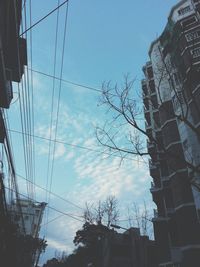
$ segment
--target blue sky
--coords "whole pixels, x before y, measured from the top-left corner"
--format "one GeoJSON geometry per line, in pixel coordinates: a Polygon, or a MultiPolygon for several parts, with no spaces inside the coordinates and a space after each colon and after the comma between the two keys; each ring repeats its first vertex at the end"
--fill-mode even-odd
{"type": "MultiPolygon", "coordinates": [[[[142,73],[142,67],[148,59],[148,51],[150,44],[162,31],[167,21],[167,17],[172,6],[178,2],[174,0],[142,0],[138,1],[128,0],[123,1],[105,0],[100,1],[94,0],[70,0],[69,4],[63,74],[64,79],[100,89],[103,81],[121,82],[124,74],[128,73],[136,79],[135,88],[139,90],[142,73]]],[[[55,158],[52,179],[52,185],[51,190],[62,197],[70,200],[79,206],[84,207],[85,202],[94,202],[113,194],[118,198],[121,211],[121,220],[126,217],[125,207],[135,201],[140,205],[145,199],[151,209],[153,206],[149,190],[151,181],[147,165],[137,159],[127,160],[120,166],[120,159],[100,155],[91,151],[76,148],[62,144],[57,144],[55,148],[55,158]]],[[[57,138],[63,142],[99,150],[94,134],[96,125],[103,125],[108,115],[105,113],[106,109],[98,105],[99,93],[78,86],[62,83],[59,110],[57,138]]],[[[32,68],[52,75],[54,68],[54,56],[56,21],[56,12],[32,29],[32,68]]],[[[51,111],[52,79],[33,72],[34,111],[35,121],[35,134],[40,136],[49,138],[50,119],[51,111]]],[[[42,262],[53,256],[55,250],[61,251],[66,250],[70,252],[72,248],[72,239],[81,224],[65,215],[56,220],[41,229],[41,234],[45,236],[49,244],[46,254],[42,258],[42,262]]],[[[35,139],[35,149],[36,183],[44,188],[47,184],[47,165],[49,142],[43,140],[35,139]]],[[[16,133],[12,133],[16,169],[18,174],[26,176],[24,166],[22,137],[16,133]]],[[[32,22],[36,21],[56,7],[58,1],[48,0],[48,6],[46,0],[34,0],[32,4],[32,22]]],[[[65,6],[60,9],[59,20],[58,43],[56,69],[56,75],[60,76],[65,6]]],[[[52,195],[49,205],[64,212],[80,216],[82,211],[52,195]]],[[[11,107],[8,113],[11,129],[21,131],[19,99],[11,107]]],[[[56,127],[56,108],[58,101],[59,82],[55,82],[55,90],[53,120],[53,131],[56,127]]],[[[35,187],[37,201],[45,201],[46,193],[35,187]]],[[[26,193],[26,183],[19,177],[18,181],[21,192],[26,193]]],[[[60,215],[54,211],[49,210],[49,221],[60,215]]],[[[28,37],[29,68],[30,66],[30,31],[28,37]]],[[[27,18],[29,18],[28,13],[30,1],[27,1],[27,18]]],[[[44,223],[48,221],[45,216],[44,223]]],[[[17,93],[17,85],[14,88],[17,93]]]]}

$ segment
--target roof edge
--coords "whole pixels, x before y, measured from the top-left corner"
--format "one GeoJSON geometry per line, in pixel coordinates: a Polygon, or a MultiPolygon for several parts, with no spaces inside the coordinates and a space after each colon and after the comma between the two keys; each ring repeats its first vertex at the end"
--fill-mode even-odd
{"type": "MultiPolygon", "coordinates": [[[[172,7],[169,14],[168,18],[168,22],[172,17],[172,13],[173,15],[174,10],[183,4],[187,1],[189,0],[181,0],[181,1],[172,7]]],[[[151,43],[148,54],[150,58],[150,55],[152,51],[154,45],[159,41],[161,36],[163,33],[165,29],[164,27],[164,29],[157,39],[156,39],[151,43]]]]}

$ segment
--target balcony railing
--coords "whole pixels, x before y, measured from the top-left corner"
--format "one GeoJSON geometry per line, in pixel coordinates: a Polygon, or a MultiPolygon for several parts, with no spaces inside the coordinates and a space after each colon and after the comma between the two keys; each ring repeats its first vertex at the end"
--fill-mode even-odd
{"type": "Polygon", "coordinates": [[[148,129],[152,129],[152,126],[146,122],[145,121],[145,125],[146,131],[148,129]]]}
{"type": "Polygon", "coordinates": [[[174,208],[166,208],[166,213],[169,214],[173,214],[175,212],[174,208]]]}
{"type": "Polygon", "coordinates": [[[155,163],[150,159],[149,160],[149,168],[152,169],[157,169],[157,167],[155,163]]]}
{"type": "Polygon", "coordinates": [[[150,112],[149,109],[148,110],[144,104],[143,109],[145,114],[146,113],[150,112]]]}
{"type": "Polygon", "coordinates": [[[147,140],[147,147],[148,149],[152,149],[156,147],[156,144],[147,140]]]}
{"type": "Polygon", "coordinates": [[[158,210],[156,209],[154,209],[154,218],[158,218],[159,217],[158,214],[158,210]]]}

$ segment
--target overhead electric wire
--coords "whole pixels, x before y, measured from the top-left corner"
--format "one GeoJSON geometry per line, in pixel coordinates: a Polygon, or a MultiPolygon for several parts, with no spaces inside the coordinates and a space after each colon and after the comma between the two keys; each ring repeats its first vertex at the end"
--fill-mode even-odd
{"type": "Polygon", "coordinates": [[[46,15],[40,19],[24,31],[20,34],[20,37],[27,32],[33,28],[48,17],[52,14],[58,9],[64,5],[64,4],[68,3],[69,0],[66,0],[57,7],[51,11],[46,15]]]}
{"type": "Polygon", "coordinates": [[[51,220],[49,220],[49,221],[44,223],[44,224],[41,225],[41,227],[43,227],[59,219],[65,215],[62,214],[58,216],[57,216],[51,220]]]}
{"type": "Polygon", "coordinates": [[[60,80],[65,83],[66,83],[80,87],[88,89],[94,91],[101,93],[103,92],[101,91],[103,90],[99,89],[89,86],[78,83],[73,82],[62,78],[61,80],[60,78],[46,73],[33,69],[32,70],[33,72],[47,77],[58,80],[59,82],[60,80]]]}
{"type": "MultiPolygon", "coordinates": [[[[61,58],[61,64],[60,75],[60,79],[62,79],[64,62],[64,55],[65,51],[66,35],[67,30],[68,14],[68,3],[70,2],[67,2],[65,14],[64,26],[63,37],[62,51],[61,58]]],[[[57,136],[58,124],[59,115],[60,107],[60,103],[61,95],[62,83],[60,80],[59,87],[58,97],[56,114],[55,129],[55,140],[57,136]]],[[[49,186],[51,192],[52,182],[53,184],[53,178],[54,166],[55,156],[56,144],[54,141],[53,146],[53,151],[51,168],[50,173],[50,184],[49,186]]],[[[47,210],[47,220],[48,218],[48,208],[47,210]]],[[[50,194],[49,196],[49,203],[50,201],[50,194]]]]}
{"type": "MultiPolygon", "coordinates": [[[[33,74],[32,70],[29,70],[31,71],[31,105],[32,129],[32,133],[34,136],[35,129],[35,125],[34,108],[34,95],[33,93],[34,89],[33,84],[33,74]]],[[[34,138],[32,138],[32,145],[33,163],[33,180],[35,183],[35,147],[34,138]]],[[[32,69],[33,63],[33,56],[32,39],[32,28],[30,31],[30,63],[31,69],[32,69]]],[[[29,0],[29,22],[31,26],[32,24],[32,0],[29,0]]],[[[35,191],[34,194],[35,196],[35,191]]],[[[28,66],[27,67],[28,69],[28,66]]]]}
{"type": "MultiPolygon", "coordinates": [[[[19,16],[18,12],[17,14],[18,10],[16,8],[15,11],[15,31],[17,42],[17,54],[18,70],[18,74],[20,78],[21,76],[21,63],[20,65],[21,58],[19,52],[19,42],[18,29],[18,25],[17,27],[18,23],[17,19],[19,16]]],[[[22,214],[20,203],[19,204],[19,209],[23,225],[24,230],[25,232],[25,228],[22,214]]],[[[19,202],[18,196],[17,198],[17,202],[19,202]]],[[[18,90],[19,88],[19,83],[18,85],[18,90]]],[[[23,28],[23,24],[22,22],[22,26],[23,28]]],[[[16,176],[15,179],[16,181],[16,176]]],[[[17,185],[17,180],[16,183],[17,185]]],[[[28,188],[27,189],[28,191],[28,188]]]]}
{"type": "MultiPolygon", "coordinates": [[[[24,131],[28,133],[28,134],[32,134],[32,128],[31,109],[30,94],[29,73],[27,68],[22,79],[21,84],[21,94],[20,101],[22,108],[20,111],[20,113],[22,109],[23,111],[21,114],[21,122],[23,126],[24,124],[24,131]]],[[[25,162],[27,170],[27,178],[28,176],[30,180],[33,180],[33,165],[32,142],[32,138],[30,135],[25,137],[25,148],[24,152],[25,154],[26,162],[25,162]]],[[[28,184],[27,186],[28,188],[27,189],[30,195],[33,197],[33,187],[28,184]]],[[[26,11],[26,7],[24,10],[24,22],[26,28],[27,26],[26,11]]],[[[19,70],[19,74],[21,78],[21,71],[19,70]]],[[[22,23],[22,31],[23,29],[23,21],[22,23]]],[[[26,40],[27,38],[27,34],[25,34],[26,36],[26,40]]],[[[20,61],[20,56],[19,59],[20,61]]]]}
{"type": "MultiPolygon", "coordinates": [[[[39,139],[47,141],[49,141],[62,144],[76,148],[77,148],[90,151],[93,152],[106,155],[109,156],[120,158],[122,157],[114,154],[111,154],[107,152],[103,151],[101,151],[85,146],[76,145],[74,144],[59,140],[52,139],[51,141],[49,138],[48,138],[36,135],[35,135],[32,137],[39,139]]],[[[28,134],[17,130],[10,129],[8,130],[14,133],[25,135],[28,134]]],[[[126,157],[123,159],[126,160],[124,159],[128,160],[126,159],[133,161],[139,162],[140,163],[147,164],[146,162],[130,158],[126,157]]]]}
{"type": "Polygon", "coordinates": [[[53,207],[49,206],[49,208],[57,212],[67,216],[78,221],[83,223],[84,221],[85,220],[81,220],[72,215],[61,211],[53,207]]]}
{"type": "MultiPolygon", "coordinates": [[[[57,56],[58,37],[59,16],[59,9],[57,9],[56,26],[55,31],[56,29],[55,38],[54,56],[53,71],[53,76],[55,77],[56,70],[57,56]]],[[[52,139],[53,118],[54,103],[55,87],[55,78],[53,78],[52,90],[51,107],[50,124],[50,139],[52,139]]],[[[51,155],[51,141],[49,141],[48,155],[47,170],[46,187],[47,189],[49,185],[50,161],[51,155]]],[[[49,202],[50,198],[50,193],[47,197],[47,192],[46,195],[46,201],[49,202]]],[[[46,219],[47,221],[48,219],[48,212],[47,210],[46,219]]],[[[59,0],[58,0],[57,4],[59,7],[60,2],[59,0]]],[[[51,187],[51,184],[52,180],[50,177],[50,187],[51,187]]],[[[51,188],[48,189],[50,189],[51,192],[51,188]]]]}
{"type": "MultiPolygon", "coordinates": [[[[7,132],[9,137],[11,149],[11,151],[14,151],[13,146],[12,138],[10,130],[9,132],[8,130],[10,127],[10,123],[8,113],[8,111],[6,110],[4,111],[6,115],[5,118],[6,123],[7,127],[7,132]]],[[[9,170],[9,167],[7,170],[8,175],[7,177],[9,186],[11,187],[12,185],[12,175],[9,170]]],[[[13,198],[12,199],[12,194],[10,194],[9,197],[10,202],[12,202],[13,198]]],[[[13,161],[15,166],[15,161],[13,156],[13,161]]],[[[3,150],[3,145],[2,147],[2,152],[3,150]]]]}
{"type": "Polygon", "coordinates": [[[57,194],[44,188],[41,186],[28,180],[28,179],[21,175],[17,173],[16,175],[24,180],[28,181],[29,183],[33,183],[36,187],[42,190],[46,191],[53,196],[56,196],[54,197],[58,198],[63,201],[66,202],[66,203],[71,205],[81,210],[83,210],[83,208],[69,200],[64,198],[57,194]]]}
{"type": "MultiPolygon", "coordinates": [[[[18,94],[19,98],[20,116],[22,132],[27,132],[26,121],[24,118],[25,114],[26,114],[24,105],[22,104],[24,103],[23,98],[24,92],[23,94],[24,89],[23,78],[20,85],[18,82],[18,94]],[[21,92],[22,90],[22,94],[21,92]]],[[[27,149],[26,151],[27,145],[27,138],[26,136],[22,136],[22,140],[24,159],[24,166],[27,178],[29,176],[28,171],[28,162],[27,149]]],[[[18,74],[20,78],[21,76],[20,57],[19,52],[19,42],[16,44],[18,45],[17,54],[19,64],[18,65],[18,74]]],[[[18,41],[17,31],[17,27],[16,29],[16,35],[18,41]]],[[[29,190],[27,184],[27,194],[29,190]]],[[[23,20],[22,22],[22,30],[23,28],[23,20]]],[[[16,24],[17,26],[17,22],[16,20],[16,24]]]]}
{"type": "MultiPolygon", "coordinates": [[[[49,206],[49,208],[59,213],[69,217],[75,220],[82,222],[84,222],[84,221],[79,219],[72,215],[65,212],[61,211],[54,207],[49,206]]],[[[33,199],[28,198],[25,194],[19,193],[17,193],[27,199],[32,200],[30,201],[37,202],[37,203],[39,202],[33,199]]],[[[8,187],[4,187],[7,189],[15,192],[15,190],[11,189],[8,188],[8,187]]]]}
{"type": "Polygon", "coordinates": [[[4,111],[0,109],[0,111],[2,114],[3,119],[5,124],[5,139],[3,144],[5,153],[6,153],[7,161],[8,165],[8,169],[10,173],[12,187],[14,188],[16,197],[17,205],[20,216],[21,214],[22,223],[22,227],[24,231],[24,234],[26,234],[24,221],[23,219],[21,206],[19,202],[19,193],[18,186],[16,178],[15,166],[14,163],[12,150],[9,137],[7,123],[5,117],[4,111]]]}
{"type": "MultiPolygon", "coordinates": [[[[102,90],[94,87],[85,85],[86,84],[78,83],[61,78],[63,79],[58,78],[60,77],[54,76],[52,75],[44,72],[33,69],[32,70],[34,73],[42,75],[48,77],[52,79],[57,79],[55,80],[61,81],[65,83],[77,86],[83,88],[103,94],[102,90]]],[[[109,93],[110,96],[118,97],[117,96],[116,94],[109,93]]],[[[140,120],[144,121],[144,118],[138,118],[135,120],[140,120]]],[[[131,100],[130,98],[129,100],[131,100]]]]}
{"type": "MultiPolygon", "coordinates": [[[[33,116],[32,113],[32,99],[31,99],[33,94],[30,92],[31,90],[30,80],[28,68],[27,68],[25,72],[24,75],[25,82],[27,85],[27,90],[25,90],[26,96],[26,103],[28,112],[27,115],[28,129],[29,133],[33,134],[33,131],[32,126],[33,128],[32,121],[33,116]]],[[[30,165],[29,166],[29,172],[30,174],[29,179],[33,181],[33,142],[33,138],[30,136],[28,139],[28,152],[30,165]]],[[[26,9],[25,7],[24,12],[25,26],[27,29],[27,20],[26,9]]],[[[34,191],[33,186],[30,186],[30,188],[31,196],[34,197],[34,191]]],[[[26,32],[25,37],[26,35],[26,39],[28,39],[28,36],[26,32]]],[[[27,61],[27,67],[29,63],[27,61]]],[[[31,34],[31,31],[30,32],[31,34]]],[[[32,58],[31,59],[32,61],[32,58]]]]}
{"type": "MultiPolygon", "coordinates": [[[[18,88],[19,100],[20,112],[21,126],[22,132],[26,133],[26,130],[24,126],[23,115],[23,110],[21,98],[21,92],[19,84],[18,83],[18,88]]],[[[26,134],[22,135],[22,144],[23,148],[24,162],[24,166],[27,178],[28,176],[28,172],[27,165],[28,167],[26,152],[26,135],[24,135],[26,134]]],[[[28,191],[28,186],[27,188],[27,193],[28,191]]]]}

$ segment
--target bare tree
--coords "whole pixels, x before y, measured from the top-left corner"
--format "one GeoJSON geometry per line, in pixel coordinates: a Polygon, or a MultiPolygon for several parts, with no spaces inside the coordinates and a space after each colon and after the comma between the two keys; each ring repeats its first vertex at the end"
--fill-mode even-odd
{"type": "Polygon", "coordinates": [[[83,219],[84,217],[85,222],[89,222],[91,225],[95,220],[93,210],[93,205],[94,204],[90,205],[87,203],[84,205],[86,206],[83,214],[83,219]]]}
{"type": "Polygon", "coordinates": [[[109,228],[112,223],[116,223],[119,217],[119,212],[118,208],[117,199],[113,196],[108,196],[104,202],[100,201],[96,204],[98,205],[91,204],[90,206],[87,202],[86,205],[86,207],[84,211],[84,215],[83,215],[85,222],[89,222],[91,224],[98,223],[102,223],[106,225],[109,228]]]}
{"type": "Polygon", "coordinates": [[[128,217],[129,227],[135,227],[139,228],[142,235],[150,235],[148,236],[152,237],[153,230],[152,227],[153,225],[151,220],[152,216],[152,215],[148,209],[147,208],[146,202],[144,200],[143,205],[139,206],[136,202],[134,202],[130,205],[127,208],[127,213],[128,217]]]}
{"type": "Polygon", "coordinates": [[[106,123],[104,127],[97,127],[96,132],[97,141],[112,153],[120,153],[121,157],[125,157],[129,154],[134,155],[139,155],[141,156],[148,155],[146,148],[143,144],[140,133],[148,137],[149,137],[144,128],[141,126],[140,121],[142,113],[142,109],[135,99],[131,95],[133,91],[134,80],[130,80],[128,75],[125,75],[123,83],[120,88],[117,84],[113,87],[110,82],[102,84],[102,97],[100,103],[105,105],[109,108],[107,109],[113,112],[113,118],[111,123],[106,123]],[[120,137],[124,136],[120,131],[122,128],[124,131],[124,125],[129,124],[133,128],[125,135],[125,141],[123,144],[120,137]],[[137,131],[133,131],[134,128],[137,131]],[[128,146],[125,145],[128,144],[128,146]]]}
{"type": "Polygon", "coordinates": [[[117,205],[118,207],[117,199],[113,196],[108,196],[104,203],[105,217],[105,219],[107,223],[107,227],[111,227],[109,226],[113,223],[116,223],[118,219],[119,215],[119,211],[117,205]]]}
{"type": "MultiPolygon", "coordinates": [[[[131,80],[127,74],[124,78],[123,84],[120,87],[117,83],[114,87],[110,82],[104,82],[102,85],[102,96],[100,100],[100,103],[108,107],[108,111],[112,112],[112,118],[111,122],[107,122],[103,127],[96,127],[96,137],[99,143],[103,146],[105,150],[111,154],[118,154],[122,160],[129,155],[140,156],[142,157],[149,154],[146,148],[145,138],[161,148],[156,153],[155,157],[159,158],[171,159],[171,166],[172,170],[175,162],[183,163],[190,169],[191,173],[200,173],[200,166],[194,164],[193,160],[184,157],[178,153],[172,152],[165,147],[163,143],[161,143],[151,134],[144,128],[144,124],[141,121],[143,110],[134,90],[134,79],[131,80]],[[127,134],[125,126],[129,129],[127,134]]],[[[185,95],[182,98],[176,88],[172,86],[172,90],[174,90],[180,107],[181,113],[172,113],[177,119],[183,122],[200,138],[200,134],[199,130],[195,128],[188,116],[188,102],[185,95]]],[[[169,80],[172,79],[170,70],[166,63],[164,63],[162,68],[157,70],[160,72],[157,90],[161,104],[163,103],[163,101],[160,93],[161,83],[165,76],[169,75],[169,80]]],[[[200,189],[200,185],[192,180],[192,174],[191,177],[191,182],[196,188],[200,189]]],[[[154,106],[156,104],[149,98],[150,105],[154,106]]],[[[166,113],[173,112],[166,108],[166,113]]],[[[184,87],[179,90],[184,93],[184,87]]],[[[196,102],[196,106],[198,106],[196,102]]]]}

